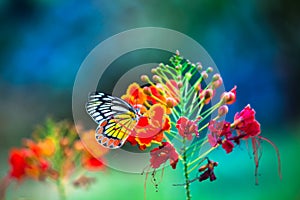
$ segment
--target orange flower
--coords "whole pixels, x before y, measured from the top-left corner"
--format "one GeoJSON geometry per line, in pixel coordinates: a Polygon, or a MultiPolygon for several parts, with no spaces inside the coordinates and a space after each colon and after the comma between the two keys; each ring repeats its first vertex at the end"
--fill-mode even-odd
{"type": "Polygon", "coordinates": [[[145,115],[140,118],[136,126],[131,133],[127,140],[129,142],[133,145],[134,145],[138,144],[140,149],[144,150],[148,147],[150,147],[152,143],[160,144],[163,139],[163,132],[165,131],[169,131],[170,129],[170,120],[168,116],[166,115],[166,111],[164,107],[159,104],[155,104],[157,105],[153,105],[150,109],[145,115]]]}
{"type": "Polygon", "coordinates": [[[88,151],[92,153],[94,156],[99,158],[104,156],[107,152],[108,154],[109,149],[102,146],[98,144],[98,143],[95,139],[95,130],[87,130],[89,131],[85,131],[81,136],[81,141],[76,141],[75,145],[74,146],[76,150],[84,151],[88,151]]]}
{"type": "Polygon", "coordinates": [[[175,102],[174,103],[173,107],[177,105],[179,102],[179,91],[177,82],[173,80],[171,80],[165,84],[158,83],[154,86],[155,85],[150,86],[149,89],[150,95],[147,96],[147,100],[153,105],[157,103],[162,103],[162,101],[165,105],[167,101],[167,99],[171,99],[175,102]]]}
{"type": "Polygon", "coordinates": [[[37,145],[41,150],[41,154],[48,157],[53,155],[55,151],[55,142],[53,138],[46,138],[45,140],[41,141],[38,142],[37,145]]]}
{"type": "Polygon", "coordinates": [[[135,105],[143,105],[145,102],[147,98],[143,91],[143,89],[136,83],[132,83],[132,84],[128,86],[126,93],[126,94],[121,97],[124,100],[130,104],[134,106],[135,105]]]}
{"type": "Polygon", "coordinates": [[[25,146],[27,146],[36,156],[41,157],[39,156],[44,156],[48,157],[54,154],[55,150],[55,144],[54,139],[50,138],[46,138],[45,140],[42,140],[37,143],[29,139],[25,139],[24,142],[25,146]]]}

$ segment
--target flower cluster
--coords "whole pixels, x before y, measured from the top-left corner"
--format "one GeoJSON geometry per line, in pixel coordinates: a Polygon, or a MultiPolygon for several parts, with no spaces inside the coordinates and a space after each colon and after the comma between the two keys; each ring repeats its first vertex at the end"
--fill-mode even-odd
{"type": "MultiPolygon", "coordinates": [[[[208,159],[207,155],[220,145],[227,153],[231,153],[236,145],[240,145],[241,140],[252,140],[253,153],[255,158],[256,174],[258,169],[259,155],[261,153],[260,140],[264,140],[272,144],[276,151],[279,163],[280,159],[278,149],[270,140],[260,136],[261,131],[259,122],[255,119],[255,110],[248,105],[240,112],[236,113],[232,122],[222,120],[229,110],[228,106],[236,102],[237,88],[235,85],[229,92],[223,92],[218,98],[217,91],[223,83],[221,75],[217,73],[213,74],[213,67],[205,68],[199,63],[194,64],[180,56],[178,50],[175,55],[170,60],[170,65],[161,63],[150,71],[154,74],[151,80],[147,75],[141,75],[141,80],[146,84],[142,87],[136,83],[132,83],[128,88],[126,93],[122,98],[141,112],[141,116],[138,120],[137,124],[131,133],[127,141],[133,145],[137,145],[142,151],[150,147],[150,162],[149,167],[155,170],[164,165],[168,160],[174,170],[178,162],[182,163],[184,172],[186,195],[187,199],[191,199],[190,188],[190,183],[196,180],[203,181],[209,178],[211,182],[217,179],[213,169],[219,164],[216,162],[208,159]],[[194,153],[206,144],[211,147],[199,156],[194,157],[194,153]],[[201,163],[207,159],[207,164],[201,166],[201,163]],[[217,103],[213,103],[212,99],[219,99],[217,103]],[[203,134],[205,130],[208,130],[208,135],[203,134]],[[190,179],[193,173],[196,178],[190,179]]],[[[279,175],[280,173],[280,163],[279,164],[279,175]]]]}
{"type": "MultiPolygon", "coordinates": [[[[101,159],[94,158],[90,153],[85,150],[79,138],[74,126],[65,121],[56,123],[51,120],[47,120],[45,126],[37,128],[33,135],[33,139],[23,139],[23,147],[11,149],[9,153],[9,161],[10,169],[7,176],[3,179],[7,182],[15,180],[19,182],[27,179],[31,179],[39,181],[45,181],[49,180],[57,183],[58,188],[62,199],[66,198],[63,183],[75,177],[74,186],[78,186],[87,185],[82,183],[94,179],[80,175],[77,173],[83,169],[88,170],[104,170],[104,165],[101,159]]],[[[103,153],[108,150],[103,149],[103,153]]]]}
{"type": "Polygon", "coordinates": [[[214,147],[220,144],[225,150],[228,153],[232,152],[234,146],[233,141],[238,145],[240,144],[240,139],[245,139],[254,138],[259,135],[261,131],[260,129],[260,125],[255,118],[255,111],[248,104],[240,113],[236,113],[233,124],[229,122],[223,121],[217,122],[214,120],[210,121],[208,127],[210,132],[207,137],[210,144],[214,147]],[[237,133],[233,136],[234,131],[237,133]]]}

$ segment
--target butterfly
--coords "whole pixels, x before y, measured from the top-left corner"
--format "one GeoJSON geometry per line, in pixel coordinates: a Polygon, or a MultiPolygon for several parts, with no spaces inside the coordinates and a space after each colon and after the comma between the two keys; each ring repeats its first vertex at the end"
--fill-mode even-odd
{"type": "Polygon", "coordinates": [[[139,119],[140,115],[139,110],[135,108],[125,101],[117,97],[111,96],[107,94],[100,92],[94,92],[89,94],[88,101],[86,104],[86,111],[91,117],[98,125],[95,134],[95,138],[98,143],[107,148],[112,149],[116,149],[122,147],[128,137],[130,133],[137,123],[139,119]]]}

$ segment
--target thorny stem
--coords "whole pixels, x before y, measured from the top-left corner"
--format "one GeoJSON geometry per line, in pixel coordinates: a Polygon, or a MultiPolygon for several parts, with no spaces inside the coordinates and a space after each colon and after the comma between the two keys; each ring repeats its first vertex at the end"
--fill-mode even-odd
{"type": "Polygon", "coordinates": [[[186,200],[190,200],[191,198],[190,186],[189,175],[188,171],[187,156],[187,152],[186,141],[184,138],[184,147],[183,160],[184,170],[185,184],[186,196],[186,200]]]}
{"type": "MultiPolygon", "coordinates": [[[[188,169],[187,160],[187,153],[186,138],[184,138],[183,141],[183,149],[182,162],[184,166],[184,174],[185,182],[186,200],[191,200],[190,184],[189,179],[188,169]]],[[[186,102],[184,98],[183,98],[179,105],[180,106],[182,110],[181,111],[182,116],[185,116],[186,114],[185,106],[186,102]]],[[[183,92],[183,88],[180,88],[180,96],[182,97],[185,92],[186,95],[187,89],[186,91],[187,87],[183,92]]],[[[188,84],[188,81],[184,82],[182,83],[184,84],[188,84]]],[[[176,74],[181,76],[182,74],[177,72],[179,74],[176,74]]]]}

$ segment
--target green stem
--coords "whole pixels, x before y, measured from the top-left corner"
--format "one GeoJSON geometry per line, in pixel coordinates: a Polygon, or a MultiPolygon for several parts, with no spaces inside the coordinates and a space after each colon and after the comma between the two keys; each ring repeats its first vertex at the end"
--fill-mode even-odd
{"type": "Polygon", "coordinates": [[[201,158],[203,159],[196,164],[198,165],[196,165],[189,170],[188,172],[189,174],[193,171],[200,166],[200,164],[207,158],[205,157],[203,158],[201,158]]]}
{"type": "Polygon", "coordinates": [[[196,163],[200,160],[205,157],[212,151],[216,148],[218,147],[218,145],[214,147],[212,147],[208,150],[205,152],[200,156],[191,162],[187,164],[188,167],[196,163]]]}
{"type": "Polygon", "coordinates": [[[175,139],[180,142],[182,142],[182,140],[176,136],[177,132],[171,130],[168,132],[166,131],[165,133],[169,135],[175,139]]]}
{"type": "MultiPolygon", "coordinates": [[[[188,153],[187,156],[191,158],[192,158],[192,157],[196,151],[203,147],[203,145],[204,145],[208,142],[207,138],[204,142],[203,140],[203,143],[199,144],[201,145],[195,146],[193,148],[192,147],[193,151],[188,153]]],[[[190,150],[190,149],[191,148],[187,149],[190,150]]]]}
{"type": "Polygon", "coordinates": [[[58,191],[59,197],[60,200],[66,200],[66,195],[65,186],[62,179],[60,177],[56,182],[57,187],[58,191]]]}
{"type": "Polygon", "coordinates": [[[184,147],[183,160],[184,170],[185,184],[186,196],[186,200],[191,200],[190,184],[189,177],[188,169],[187,158],[187,151],[186,142],[184,139],[184,147]]]}

